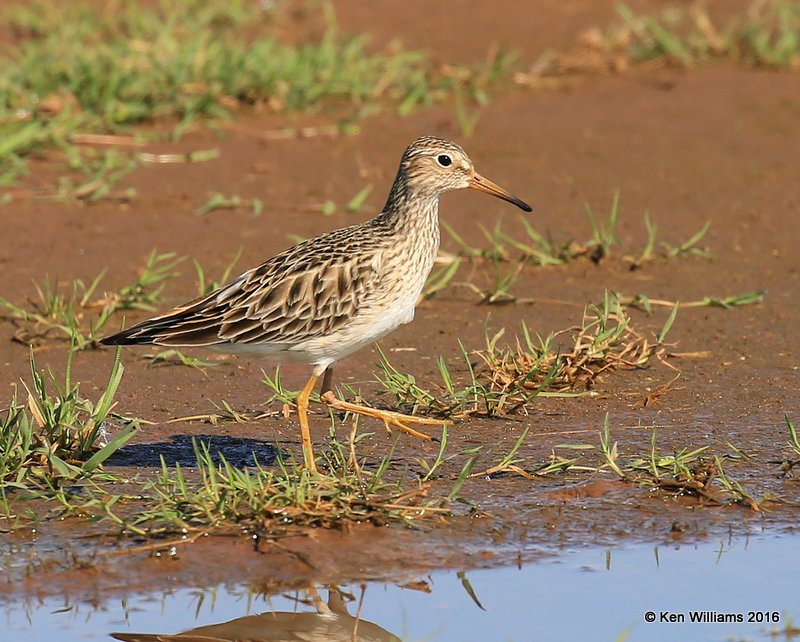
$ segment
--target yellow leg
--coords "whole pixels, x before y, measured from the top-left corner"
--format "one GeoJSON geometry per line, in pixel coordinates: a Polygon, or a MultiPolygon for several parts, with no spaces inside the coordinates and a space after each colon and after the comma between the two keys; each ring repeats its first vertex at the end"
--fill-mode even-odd
{"type": "Polygon", "coordinates": [[[327,391],[321,396],[322,401],[333,409],[358,414],[382,420],[388,432],[392,433],[392,426],[418,438],[430,441],[433,437],[415,430],[406,424],[436,425],[445,426],[451,423],[447,421],[413,416],[391,411],[385,411],[340,400],[331,391],[327,391]]]}
{"type": "Polygon", "coordinates": [[[305,468],[316,473],[317,469],[313,452],[308,419],[308,412],[309,398],[319,377],[313,374],[303,389],[296,398],[297,411],[298,419],[300,424],[302,448],[305,468]]]}

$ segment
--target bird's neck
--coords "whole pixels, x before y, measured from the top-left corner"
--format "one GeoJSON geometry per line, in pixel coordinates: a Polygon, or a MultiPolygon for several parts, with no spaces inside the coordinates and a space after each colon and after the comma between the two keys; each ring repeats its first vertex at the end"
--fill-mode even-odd
{"type": "Polygon", "coordinates": [[[394,233],[406,236],[428,236],[435,237],[438,248],[439,228],[438,217],[439,197],[438,193],[431,194],[404,192],[396,194],[393,191],[382,212],[375,221],[388,228],[394,233]]]}
{"type": "Polygon", "coordinates": [[[439,249],[440,235],[438,216],[439,194],[428,197],[420,195],[407,194],[407,198],[390,199],[383,212],[371,222],[384,246],[383,261],[388,266],[395,264],[403,275],[402,279],[412,300],[416,301],[433,266],[439,249]]]}

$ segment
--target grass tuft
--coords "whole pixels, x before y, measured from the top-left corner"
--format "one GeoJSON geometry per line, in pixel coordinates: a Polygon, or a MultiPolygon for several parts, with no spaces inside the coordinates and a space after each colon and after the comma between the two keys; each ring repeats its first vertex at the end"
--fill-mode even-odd
{"type": "MultiPolygon", "coordinates": [[[[592,235],[583,242],[572,239],[555,241],[551,236],[536,229],[525,216],[518,219],[522,231],[509,231],[500,218],[491,229],[478,225],[488,244],[482,247],[470,245],[444,220],[440,224],[459,248],[458,255],[441,254],[438,261],[443,264],[430,279],[426,296],[430,296],[450,285],[460,264],[466,262],[483,265],[487,274],[488,287],[480,287],[472,282],[454,283],[470,289],[480,297],[479,303],[490,304],[522,303],[533,301],[517,297],[513,291],[526,265],[552,266],[561,265],[586,257],[596,264],[606,260],[619,251],[620,241],[617,233],[620,217],[620,191],[615,190],[607,216],[597,217],[587,202],[585,209],[592,235]],[[513,263],[512,267],[503,267],[503,263],[513,263]]],[[[657,226],[646,211],[643,217],[647,240],[641,249],[631,248],[619,256],[632,269],[638,269],[658,256],[667,259],[689,256],[711,257],[709,250],[700,245],[712,223],[708,220],[700,229],[678,245],[662,242],[657,245],[657,226]]]]}
{"type": "Polygon", "coordinates": [[[721,456],[709,457],[706,453],[709,447],[688,448],[666,455],[658,453],[655,428],[652,433],[650,453],[644,456],[637,456],[624,460],[619,456],[617,442],[612,443],[607,413],[601,435],[600,452],[605,462],[597,470],[609,469],[622,480],[674,494],[692,496],[717,505],[732,503],[740,504],[758,512],[762,510],[762,505],[766,498],[755,500],[738,481],[732,479],[724,471],[721,456]],[[719,486],[712,485],[716,480],[719,486]]]}
{"type": "Polygon", "coordinates": [[[212,528],[233,524],[263,529],[273,524],[292,524],[331,527],[347,522],[370,522],[382,524],[394,519],[405,520],[423,516],[427,511],[439,509],[426,499],[427,489],[421,485],[411,491],[402,491],[398,485],[383,480],[384,467],[380,465],[374,473],[359,466],[349,466],[345,447],[334,448],[328,456],[327,472],[315,475],[301,469],[296,463],[279,458],[277,469],[266,469],[259,464],[243,469],[235,468],[221,454],[216,464],[206,445],[195,443],[196,469],[193,482],[179,465],[173,471],[163,464],[157,477],[146,484],[144,492],[153,500],[130,524],[138,530],[146,525],[150,534],[166,530],[212,528]]]}
{"type": "MultiPolygon", "coordinates": [[[[39,151],[59,149],[74,160],[91,152],[78,152],[74,142],[125,130],[131,125],[161,121],[173,122],[175,138],[201,119],[229,119],[236,110],[255,105],[279,113],[315,112],[323,108],[335,119],[346,121],[368,115],[387,103],[403,114],[462,92],[480,105],[487,103],[487,87],[508,75],[514,56],[493,48],[484,62],[472,66],[434,65],[424,53],[393,48],[373,50],[364,36],[346,37],[340,33],[331,4],[322,4],[321,34],[294,45],[272,12],[249,0],[190,0],[178,3],[155,3],[143,6],[117,0],[106,4],[101,12],[90,2],[53,3],[40,1],[3,7],[2,18],[16,43],[0,57],[0,185],[16,179],[25,169],[26,160],[39,151]]],[[[93,179],[87,187],[70,185],[67,194],[94,200],[106,196],[113,181],[93,179]]],[[[175,157],[128,154],[125,161],[174,162],[175,157]]]]}
{"type": "Polygon", "coordinates": [[[521,338],[512,346],[501,347],[499,343],[504,334],[502,330],[487,340],[485,349],[469,352],[461,345],[460,374],[440,356],[437,362],[440,380],[435,389],[424,387],[410,374],[402,372],[391,363],[384,352],[380,352],[379,373],[376,377],[381,387],[381,394],[393,395],[392,407],[400,407],[406,412],[417,412],[447,418],[475,415],[493,417],[525,412],[528,404],[538,396],[570,396],[584,394],[595,386],[603,376],[616,370],[646,368],[654,358],[666,363],[665,340],[675,320],[677,308],[673,307],[660,331],[650,338],[634,329],[623,305],[615,294],[607,292],[602,305],[589,308],[584,314],[580,325],[542,337],[534,337],[528,327],[523,325],[521,338]],[[563,336],[570,336],[566,346],[560,341],[563,336]]]}
{"type": "Polygon", "coordinates": [[[16,325],[15,340],[28,345],[37,345],[54,338],[70,341],[71,346],[79,350],[95,348],[104,328],[112,316],[119,311],[134,310],[154,311],[161,300],[161,295],[167,281],[175,276],[174,268],[183,260],[172,253],[159,253],[154,249],[150,253],[135,282],[95,299],[96,290],[105,274],[105,269],[88,286],[81,279],[74,279],[67,288],[52,285],[46,277],[42,285],[35,284],[38,300],[31,300],[28,308],[0,297],[0,310],[5,309],[6,313],[0,317],[10,321],[16,325]]]}
{"type": "Polygon", "coordinates": [[[497,336],[487,343],[487,349],[478,354],[487,365],[487,375],[495,389],[506,390],[519,389],[542,392],[546,390],[559,391],[590,390],[602,376],[615,370],[646,368],[654,356],[663,362],[666,357],[664,343],[667,335],[674,322],[677,308],[673,309],[660,331],[652,339],[634,329],[623,305],[615,294],[607,292],[601,306],[592,306],[585,312],[580,325],[534,340],[528,328],[523,325],[523,336],[514,347],[499,348],[497,336]],[[558,338],[568,334],[569,340],[566,346],[557,346],[558,338]]]}
{"type": "Polygon", "coordinates": [[[8,408],[0,413],[0,491],[6,514],[9,513],[9,497],[17,491],[55,490],[65,484],[87,478],[97,471],[103,462],[127,442],[134,434],[139,422],[134,420],[126,421],[124,427],[110,440],[107,433],[116,394],[124,371],[117,352],[106,387],[96,401],[91,401],[80,395],[80,385],[72,382],[72,359],[74,352],[71,348],[68,356],[63,382],[58,380],[52,371],[40,372],[32,352],[30,357],[31,383],[22,382],[26,397],[25,403],[20,403],[16,390],[8,408]]]}
{"type": "Polygon", "coordinates": [[[84,489],[80,495],[59,494],[56,498],[65,510],[74,515],[107,520],[118,526],[126,533],[149,537],[161,537],[167,533],[240,532],[274,532],[276,528],[292,525],[334,528],[349,523],[367,522],[380,525],[395,521],[408,523],[424,518],[449,516],[448,502],[455,498],[463,481],[460,476],[445,495],[430,497],[430,483],[418,481],[410,489],[388,478],[393,466],[389,458],[370,466],[358,460],[354,449],[359,439],[353,429],[346,445],[333,439],[318,473],[311,473],[296,462],[279,454],[274,466],[267,467],[256,461],[254,465],[239,468],[233,465],[220,453],[213,453],[205,442],[193,441],[196,464],[189,470],[178,464],[172,469],[162,459],[160,468],[154,478],[146,480],[136,495],[112,494],[107,487],[96,485],[84,489]]]}
{"type": "Polygon", "coordinates": [[[555,448],[581,452],[581,456],[568,458],[553,453],[547,462],[538,466],[526,468],[518,452],[527,432],[522,434],[509,453],[498,464],[476,475],[516,474],[532,480],[538,477],[583,472],[593,475],[609,470],[615,477],[624,482],[660,491],[669,495],[694,497],[705,504],[715,505],[737,504],[758,512],[763,511],[768,495],[757,500],[736,480],[731,478],[723,469],[723,460],[733,462],[748,458],[742,451],[728,444],[735,453],[721,456],[709,454],[709,446],[687,447],[668,453],[661,452],[658,447],[656,429],[652,432],[649,452],[622,456],[618,443],[613,440],[608,412],[599,435],[599,444],[559,444],[555,448]],[[584,451],[595,452],[599,457],[599,463],[583,462],[584,451]]]}
{"type": "Polygon", "coordinates": [[[795,425],[787,414],[784,419],[789,435],[789,440],[788,444],[792,451],[791,455],[785,457],[780,461],[781,467],[780,477],[785,477],[790,475],[800,464],[800,440],[795,425]]]}
{"type": "Polygon", "coordinates": [[[638,66],[647,69],[666,67],[690,68],[718,60],[729,60],[735,63],[759,68],[800,70],[800,3],[796,0],[752,0],[748,7],[723,25],[716,23],[702,2],[693,3],[686,7],[669,7],[658,15],[636,13],[624,3],[617,6],[620,22],[604,29],[596,27],[584,33],[579,44],[570,51],[546,54],[533,66],[532,72],[516,74],[517,83],[538,87],[547,77],[594,73],[622,73],[638,66]]]}

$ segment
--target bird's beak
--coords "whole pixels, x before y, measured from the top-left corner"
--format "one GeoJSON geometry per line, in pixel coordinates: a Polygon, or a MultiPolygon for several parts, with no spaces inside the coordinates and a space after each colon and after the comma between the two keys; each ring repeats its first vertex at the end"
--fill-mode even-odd
{"type": "Polygon", "coordinates": [[[532,212],[532,207],[523,201],[497,185],[491,181],[476,173],[468,180],[468,187],[482,191],[511,203],[515,205],[524,211],[528,212],[532,212]]]}

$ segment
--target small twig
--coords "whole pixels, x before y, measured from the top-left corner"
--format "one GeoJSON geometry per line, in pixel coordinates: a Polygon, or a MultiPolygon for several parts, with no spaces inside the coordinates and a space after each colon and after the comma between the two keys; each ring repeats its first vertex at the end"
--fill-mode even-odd
{"type": "Polygon", "coordinates": [[[205,530],[201,530],[190,536],[175,540],[164,542],[159,542],[121,549],[99,553],[103,556],[116,556],[133,554],[168,549],[174,546],[194,543],[198,539],[209,532],[205,530]]]}
{"type": "Polygon", "coordinates": [[[188,163],[206,162],[218,158],[220,154],[219,149],[207,149],[181,153],[168,153],[158,154],[147,152],[141,152],[136,156],[141,162],[155,164],[188,163]]]}
{"type": "Polygon", "coordinates": [[[145,141],[140,140],[133,136],[102,134],[88,134],[76,133],[69,137],[70,142],[77,144],[102,145],[134,146],[139,147],[146,145],[145,141]]]}

